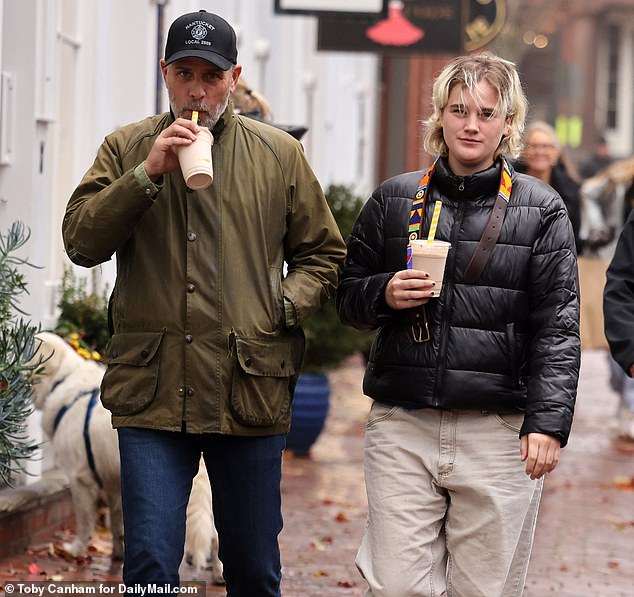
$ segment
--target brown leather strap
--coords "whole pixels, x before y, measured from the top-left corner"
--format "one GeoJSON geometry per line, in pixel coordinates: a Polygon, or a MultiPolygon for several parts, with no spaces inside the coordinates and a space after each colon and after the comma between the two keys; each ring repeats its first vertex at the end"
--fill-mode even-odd
{"type": "Polygon", "coordinates": [[[479,279],[492,253],[500,234],[508,203],[505,199],[498,194],[490,216],[486,226],[479,242],[464,273],[464,282],[470,284],[475,284],[479,279]]]}

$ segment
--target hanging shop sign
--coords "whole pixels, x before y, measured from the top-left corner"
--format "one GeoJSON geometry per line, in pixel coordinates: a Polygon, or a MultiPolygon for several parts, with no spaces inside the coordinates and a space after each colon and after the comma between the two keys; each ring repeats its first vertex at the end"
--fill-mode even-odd
{"type": "Polygon", "coordinates": [[[389,0],[387,17],[383,18],[364,16],[347,17],[319,16],[318,39],[318,49],[328,51],[354,51],[402,54],[423,53],[446,53],[455,54],[477,50],[490,42],[501,31],[506,19],[506,0],[389,0]]]}
{"type": "Polygon", "coordinates": [[[345,15],[355,17],[362,15],[372,18],[377,17],[384,18],[387,14],[387,10],[388,0],[275,0],[274,7],[275,13],[280,14],[330,16],[340,16],[345,15]]]}

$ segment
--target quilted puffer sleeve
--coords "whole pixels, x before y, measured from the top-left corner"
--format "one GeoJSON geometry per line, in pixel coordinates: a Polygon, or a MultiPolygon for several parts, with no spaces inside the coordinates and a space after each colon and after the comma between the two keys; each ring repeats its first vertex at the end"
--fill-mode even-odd
{"type": "Polygon", "coordinates": [[[373,329],[378,327],[383,319],[391,317],[392,311],[387,305],[384,296],[386,285],[394,272],[385,271],[385,242],[384,237],[385,205],[382,187],[378,187],[366,202],[356,221],[351,234],[347,240],[347,258],[336,295],[337,309],[342,322],[359,329],[373,329]]]}
{"type": "Polygon", "coordinates": [[[560,439],[562,447],[566,445],[570,431],[575,403],[580,359],[578,273],[573,231],[564,204],[558,195],[543,209],[539,232],[532,248],[529,273],[530,305],[530,372],[525,420],[519,435],[535,432],[547,434],[560,439]]]}

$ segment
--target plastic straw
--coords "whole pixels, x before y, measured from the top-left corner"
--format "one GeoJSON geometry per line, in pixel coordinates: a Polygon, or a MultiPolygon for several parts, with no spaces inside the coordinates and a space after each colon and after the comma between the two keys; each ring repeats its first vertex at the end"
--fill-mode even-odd
{"type": "Polygon", "coordinates": [[[440,213],[442,206],[441,200],[435,202],[434,210],[431,223],[427,241],[429,243],[433,243],[439,219],[440,213]]]}
{"type": "Polygon", "coordinates": [[[196,124],[197,124],[198,118],[198,111],[192,111],[192,115],[191,120],[196,124]]]}

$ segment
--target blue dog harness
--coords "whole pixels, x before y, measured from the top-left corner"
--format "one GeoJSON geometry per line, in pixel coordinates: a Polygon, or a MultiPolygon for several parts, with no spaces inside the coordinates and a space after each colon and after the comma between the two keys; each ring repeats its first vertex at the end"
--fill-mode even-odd
{"type": "MultiPolygon", "coordinates": [[[[95,388],[91,390],[86,390],[79,393],[70,404],[65,405],[60,408],[54,420],[52,433],[53,437],[63,417],[75,404],[78,400],[90,394],[90,399],[86,411],[83,428],[83,435],[87,458],[89,466],[94,477],[100,488],[103,488],[103,483],[96,469],[89,433],[89,427],[91,416],[99,395],[99,388],[95,388]]],[[[54,385],[52,390],[63,381],[63,379],[54,385]]]]}

